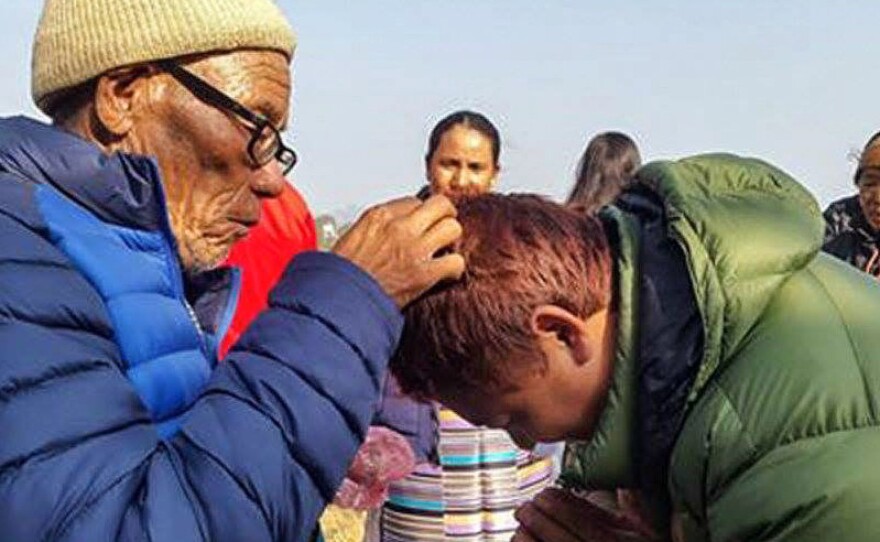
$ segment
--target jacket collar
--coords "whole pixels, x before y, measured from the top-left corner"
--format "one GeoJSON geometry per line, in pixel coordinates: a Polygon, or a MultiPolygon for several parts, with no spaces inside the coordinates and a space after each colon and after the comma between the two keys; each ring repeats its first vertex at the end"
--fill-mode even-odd
{"type": "MultiPolygon", "coordinates": [[[[104,222],[116,226],[159,233],[165,236],[176,255],[176,243],[170,225],[158,166],[152,158],[120,153],[106,155],[93,143],[53,126],[25,117],[0,118],[0,171],[36,184],[51,186],[104,222]]],[[[234,309],[238,278],[227,268],[220,268],[195,276],[184,275],[186,293],[204,330],[210,334],[222,335],[228,325],[228,313],[234,309]]]]}
{"type": "Polygon", "coordinates": [[[613,249],[617,251],[614,255],[615,308],[617,321],[614,360],[614,370],[605,408],[600,416],[594,436],[590,441],[569,443],[564,454],[562,484],[588,489],[611,489],[636,486],[636,474],[634,456],[636,432],[636,373],[638,350],[638,323],[639,291],[637,285],[639,258],[637,227],[634,219],[613,208],[606,208],[603,214],[603,221],[613,249]]]}
{"type": "Polygon", "coordinates": [[[117,153],[107,156],[95,145],[71,133],[26,117],[0,118],[0,170],[38,184],[50,185],[92,213],[106,223],[148,231],[165,230],[170,234],[162,186],[157,165],[152,159],[140,156],[117,153]]]}

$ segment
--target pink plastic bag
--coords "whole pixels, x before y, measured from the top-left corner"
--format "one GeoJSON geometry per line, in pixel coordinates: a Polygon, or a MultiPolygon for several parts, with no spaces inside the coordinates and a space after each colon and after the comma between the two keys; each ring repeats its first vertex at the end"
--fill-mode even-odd
{"type": "Polygon", "coordinates": [[[408,475],[415,468],[415,460],[413,452],[409,444],[403,436],[387,428],[375,426],[370,426],[365,441],[359,449],[347,474],[334,499],[334,504],[342,507],[365,510],[377,508],[387,499],[389,486],[391,482],[401,479],[408,475]]]}

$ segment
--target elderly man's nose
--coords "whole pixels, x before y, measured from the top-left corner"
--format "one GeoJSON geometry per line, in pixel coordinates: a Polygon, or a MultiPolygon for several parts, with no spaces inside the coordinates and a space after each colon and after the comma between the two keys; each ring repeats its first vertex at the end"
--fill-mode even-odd
{"type": "Polygon", "coordinates": [[[281,165],[274,161],[255,172],[254,176],[251,183],[251,189],[258,197],[267,198],[274,198],[280,195],[284,186],[287,181],[282,171],[281,165]]]}

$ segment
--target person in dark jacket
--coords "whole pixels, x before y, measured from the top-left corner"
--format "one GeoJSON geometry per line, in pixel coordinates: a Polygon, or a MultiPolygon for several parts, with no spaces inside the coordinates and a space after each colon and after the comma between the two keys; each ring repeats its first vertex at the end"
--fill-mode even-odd
{"type": "Polygon", "coordinates": [[[440,250],[461,234],[454,207],[444,197],[400,199],[369,210],[328,254],[305,252],[288,265],[267,306],[218,365],[216,349],[234,310],[235,277],[218,263],[258,219],[261,200],[277,196],[296,157],[278,135],[288,117],[294,35],[272,0],[157,0],[145,2],[47,0],[35,39],[32,87],[36,103],[54,120],[52,126],[18,116],[0,122],[0,541],[77,540],[234,541],[307,540],[320,512],[332,497],[371,420],[388,359],[397,342],[402,323],[400,308],[442,279],[458,276],[464,267],[460,255],[440,250]]]}
{"type": "Polygon", "coordinates": [[[858,166],[854,175],[854,180],[858,190],[857,194],[834,202],[824,211],[826,226],[823,250],[842,260],[875,277],[880,277],[880,131],[869,139],[861,153],[858,166]]]}
{"type": "Polygon", "coordinates": [[[552,542],[632,540],[632,535],[684,542],[774,542],[875,541],[880,530],[880,471],[874,466],[880,449],[880,338],[876,323],[880,284],[820,251],[824,225],[816,202],[807,190],[782,171],[762,161],[727,155],[706,155],[647,164],[638,171],[633,186],[596,217],[533,196],[488,194],[459,203],[459,216],[465,232],[458,248],[469,264],[463,278],[432,290],[406,309],[405,331],[391,367],[405,392],[441,401],[473,423],[505,429],[523,447],[538,441],[568,440],[562,482],[572,493],[548,489],[516,512],[522,527],[514,540],[552,542]],[[580,497],[585,492],[618,488],[639,489],[642,502],[613,513],[580,497]]]}

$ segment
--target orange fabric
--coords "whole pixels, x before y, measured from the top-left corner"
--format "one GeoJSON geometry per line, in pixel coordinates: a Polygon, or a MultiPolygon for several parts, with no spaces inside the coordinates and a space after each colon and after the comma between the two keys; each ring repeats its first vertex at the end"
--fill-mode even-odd
{"type": "Polygon", "coordinates": [[[249,232],[247,237],[234,246],[225,264],[242,269],[242,283],[237,307],[231,326],[221,342],[220,355],[221,360],[255,317],[266,306],[269,292],[276,283],[293,256],[300,252],[317,248],[315,222],[302,196],[291,185],[286,185],[279,198],[263,200],[260,222],[249,232]]]}

